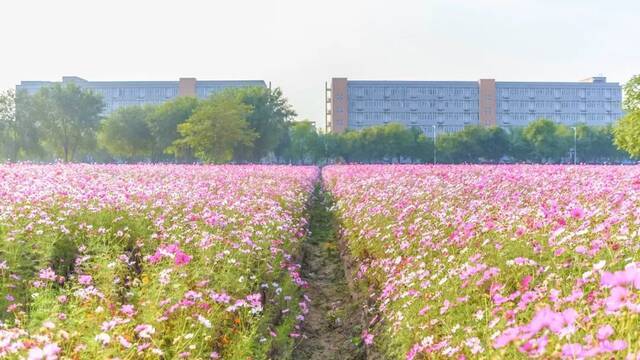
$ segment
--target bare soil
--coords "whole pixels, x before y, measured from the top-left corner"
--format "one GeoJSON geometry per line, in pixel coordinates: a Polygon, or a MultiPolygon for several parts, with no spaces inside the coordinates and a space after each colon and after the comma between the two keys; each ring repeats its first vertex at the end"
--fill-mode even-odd
{"type": "Polygon", "coordinates": [[[319,187],[314,194],[314,198],[310,210],[310,234],[303,247],[302,275],[309,284],[305,292],[311,301],[311,306],[305,320],[302,339],[293,352],[293,359],[298,360],[308,359],[317,360],[356,360],[365,359],[365,352],[361,342],[362,320],[360,302],[351,295],[338,243],[338,224],[331,210],[331,198],[319,187]]]}

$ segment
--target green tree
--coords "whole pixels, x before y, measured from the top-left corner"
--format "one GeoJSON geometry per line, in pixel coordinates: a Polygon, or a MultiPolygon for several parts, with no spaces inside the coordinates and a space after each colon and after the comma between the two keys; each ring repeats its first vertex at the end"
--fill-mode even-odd
{"type": "Polygon", "coordinates": [[[96,139],[96,133],[100,125],[100,114],[104,107],[102,99],[99,95],[81,89],[72,83],[64,86],[58,84],[53,86],[40,89],[33,99],[33,103],[35,114],[41,121],[43,129],[47,135],[43,142],[51,148],[66,162],[72,160],[78,151],[95,149],[96,139]]]}
{"type": "Polygon", "coordinates": [[[640,74],[632,77],[624,86],[624,92],[625,94],[623,103],[623,107],[625,111],[629,112],[633,112],[640,111],[640,74]]]}
{"type": "Polygon", "coordinates": [[[258,87],[236,89],[243,103],[249,106],[250,110],[247,116],[248,126],[258,135],[251,147],[241,144],[237,144],[235,151],[235,159],[238,161],[251,161],[256,162],[275,150],[282,140],[287,134],[288,129],[287,125],[296,115],[296,113],[288,102],[280,88],[273,89],[258,87]]]}
{"type": "Polygon", "coordinates": [[[240,144],[247,148],[251,147],[257,136],[256,132],[251,129],[246,119],[251,109],[248,105],[244,104],[236,92],[232,91],[224,91],[201,103],[190,118],[184,123],[178,125],[178,131],[181,136],[168,151],[178,155],[186,148],[192,148],[198,158],[209,163],[224,163],[233,159],[234,148],[240,144]]]}
{"type": "Polygon", "coordinates": [[[553,121],[546,119],[539,119],[532,122],[525,127],[523,131],[523,138],[530,143],[533,151],[534,159],[538,161],[549,162],[558,162],[562,157],[567,155],[571,146],[569,140],[571,136],[570,131],[565,125],[556,125],[553,121]]]}
{"type": "Polygon", "coordinates": [[[617,122],[613,130],[615,144],[619,149],[624,151],[634,158],[640,158],[640,111],[636,111],[628,114],[617,122]]]}
{"type": "Polygon", "coordinates": [[[314,124],[309,121],[298,121],[292,123],[289,129],[289,136],[290,140],[289,151],[289,157],[292,162],[297,163],[315,163],[323,156],[322,152],[320,140],[314,124]]]}
{"type": "Polygon", "coordinates": [[[178,125],[184,123],[193,114],[199,103],[198,99],[194,97],[180,97],[156,107],[154,111],[147,116],[147,120],[150,132],[154,140],[154,144],[152,154],[152,160],[155,161],[174,159],[173,155],[167,153],[167,149],[179,138],[178,125]],[[171,155],[171,158],[167,158],[167,155],[171,155]]]}
{"type": "Polygon", "coordinates": [[[584,124],[579,124],[576,129],[577,145],[577,158],[579,162],[615,162],[623,160],[626,158],[625,154],[616,147],[614,143],[613,132],[612,126],[588,126],[584,124]]]}
{"type": "Polygon", "coordinates": [[[17,161],[18,143],[18,136],[16,118],[16,104],[15,93],[12,89],[5,92],[0,93],[0,156],[4,159],[8,158],[12,161],[17,161]]]}
{"type": "Polygon", "coordinates": [[[474,163],[481,160],[484,161],[496,162],[509,152],[509,139],[507,134],[503,129],[495,127],[473,126],[467,126],[462,130],[457,132],[439,135],[438,139],[437,148],[442,162],[463,163],[474,163]]]}
{"type": "Polygon", "coordinates": [[[129,161],[141,160],[150,156],[154,145],[154,140],[148,122],[148,118],[155,109],[150,106],[132,106],[120,108],[114,112],[102,122],[98,137],[98,145],[108,151],[108,153],[114,156],[123,158],[129,161]]]}
{"type": "Polygon", "coordinates": [[[508,154],[510,146],[509,138],[507,133],[503,128],[498,127],[485,128],[483,136],[481,139],[482,157],[487,160],[494,162],[498,162],[504,156],[508,154]]]}
{"type": "Polygon", "coordinates": [[[411,127],[410,130],[412,137],[411,143],[408,146],[406,155],[412,162],[416,161],[422,163],[428,162],[432,161],[433,157],[433,139],[426,136],[426,135],[420,128],[416,127],[411,127]]]}

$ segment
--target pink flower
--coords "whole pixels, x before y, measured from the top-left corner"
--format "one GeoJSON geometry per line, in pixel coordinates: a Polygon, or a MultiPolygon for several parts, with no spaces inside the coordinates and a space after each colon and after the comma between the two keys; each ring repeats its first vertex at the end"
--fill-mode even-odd
{"type": "Polygon", "coordinates": [[[362,338],[364,342],[367,346],[369,346],[373,344],[374,335],[370,333],[366,330],[364,330],[362,334],[362,338]]]}
{"type": "Polygon", "coordinates": [[[118,336],[118,340],[121,346],[123,346],[125,348],[131,348],[132,344],[125,338],[122,336],[118,336]]]}
{"type": "Polygon", "coordinates": [[[180,266],[188,264],[191,261],[192,257],[183,252],[179,250],[175,253],[175,256],[174,261],[175,265],[180,266]]]}
{"type": "Polygon", "coordinates": [[[612,289],[609,297],[605,301],[605,306],[607,310],[611,312],[615,312],[627,305],[630,295],[628,288],[617,286],[612,289]]]}
{"type": "Polygon", "coordinates": [[[580,219],[584,217],[584,211],[582,208],[578,207],[571,209],[570,213],[572,217],[576,219],[580,219]]]}
{"type": "Polygon", "coordinates": [[[141,324],[141,325],[136,326],[134,330],[140,338],[151,338],[151,336],[155,333],[155,329],[153,326],[145,324],[141,324]]]}
{"type": "Polygon", "coordinates": [[[126,304],[121,307],[120,311],[127,316],[130,317],[134,316],[136,313],[134,306],[129,304],[126,304]]]}
{"type": "Polygon", "coordinates": [[[562,355],[566,358],[580,358],[582,355],[583,351],[583,347],[581,344],[573,343],[571,344],[565,344],[562,348],[562,355]]]}
{"type": "Polygon", "coordinates": [[[531,282],[533,278],[531,275],[527,275],[521,280],[520,285],[521,283],[521,288],[523,291],[528,289],[531,282]]]}
{"type": "Polygon", "coordinates": [[[44,269],[40,270],[39,274],[39,278],[43,280],[48,280],[55,281],[56,279],[56,275],[54,271],[50,268],[46,268],[48,269],[44,269]]]}
{"type": "Polygon", "coordinates": [[[608,339],[614,332],[613,328],[609,325],[608,324],[599,328],[597,332],[596,338],[601,341],[608,339]]]}
{"type": "Polygon", "coordinates": [[[92,277],[89,275],[80,275],[78,278],[78,282],[82,285],[90,285],[92,282],[92,277]]]}

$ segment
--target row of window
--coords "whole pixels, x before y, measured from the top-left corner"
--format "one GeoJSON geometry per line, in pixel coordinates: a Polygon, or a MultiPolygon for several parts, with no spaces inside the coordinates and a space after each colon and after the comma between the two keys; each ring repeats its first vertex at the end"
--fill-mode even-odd
{"type": "Polygon", "coordinates": [[[545,113],[536,113],[534,114],[498,114],[498,120],[501,124],[507,122],[513,124],[517,124],[519,123],[533,121],[540,118],[546,118],[551,120],[570,124],[575,123],[583,123],[581,122],[604,124],[613,122],[617,120],[619,116],[611,114],[567,114],[545,113]]]}
{"type": "Polygon", "coordinates": [[[558,110],[581,111],[591,110],[594,111],[610,111],[620,113],[621,111],[620,106],[620,102],[597,101],[587,102],[563,102],[541,101],[515,101],[507,102],[503,101],[498,103],[497,110],[514,110],[518,111],[535,110],[533,109],[542,110],[546,109],[560,111],[558,110]]]}
{"type": "Polygon", "coordinates": [[[478,96],[478,88],[468,87],[408,87],[404,86],[400,87],[363,87],[351,86],[349,89],[349,97],[357,99],[362,98],[373,98],[378,99],[389,98],[394,99],[415,98],[438,97],[449,97],[470,98],[478,96]]]}
{"type": "Polygon", "coordinates": [[[478,122],[478,113],[419,113],[391,112],[387,113],[383,112],[366,112],[364,113],[354,113],[349,115],[349,122],[357,124],[360,123],[372,122],[373,121],[379,123],[383,121],[393,121],[395,120],[407,122],[416,121],[436,121],[462,123],[478,122]]]}
{"type": "Polygon", "coordinates": [[[498,107],[515,108],[520,108],[533,107],[537,108],[552,107],[572,109],[589,108],[603,108],[620,109],[621,103],[620,101],[533,101],[515,100],[513,101],[498,101],[498,107]]]}
{"type": "Polygon", "coordinates": [[[155,105],[164,103],[164,100],[150,100],[146,99],[144,100],[127,100],[109,101],[105,101],[104,113],[108,114],[120,108],[125,107],[132,106],[155,105]]]}
{"type": "Polygon", "coordinates": [[[169,99],[177,96],[178,91],[177,87],[139,87],[121,88],[109,87],[101,88],[87,88],[89,90],[102,95],[106,101],[113,98],[138,99],[169,99]]]}
{"type": "MultiPolygon", "coordinates": [[[[436,129],[434,129],[433,124],[406,124],[409,126],[416,127],[420,129],[429,137],[433,137],[435,131],[439,135],[447,133],[451,133],[460,131],[464,129],[465,125],[446,125],[444,124],[440,125],[436,125],[436,129]]],[[[349,128],[354,129],[361,129],[373,126],[380,125],[380,123],[370,123],[364,124],[349,124],[349,128]]],[[[390,122],[388,120],[382,123],[385,124],[390,122]]]]}
{"type": "Polygon", "coordinates": [[[357,111],[364,111],[370,109],[417,109],[455,108],[462,109],[478,109],[478,101],[465,101],[461,100],[441,101],[429,100],[431,101],[420,101],[384,100],[367,100],[365,101],[350,101],[349,105],[350,109],[353,109],[357,111]]]}
{"type": "Polygon", "coordinates": [[[221,91],[228,88],[232,87],[234,86],[197,86],[196,91],[197,97],[202,98],[206,98],[210,96],[210,95],[221,91]]]}
{"type": "MultiPolygon", "coordinates": [[[[397,99],[412,98],[439,97],[458,97],[477,98],[480,90],[476,87],[440,87],[426,86],[422,87],[416,86],[373,86],[369,87],[363,86],[350,86],[348,92],[350,98],[374,98],[378,99],[387,98],[397,99]]],[[[621,99],[621,89],[609,87],[533,87],[529,88],[523,87],[505,87],[497,85],[497,96],[502,97],[545,97],[549,98],[574,97],[583,98],[587,97],[592,98],[602,98],[621,99]]]]}
{"type": "Polygon", "coordinates": [[[586,98],[584,97],[594,98],[621,99],[621,90],[613,88],[574,88],[576,87],[560,88],[553,87],[547,88],[510,88],[498,87],[497,91],[499,97],[528,97],[567,98],[571,97],[586,98]]]}

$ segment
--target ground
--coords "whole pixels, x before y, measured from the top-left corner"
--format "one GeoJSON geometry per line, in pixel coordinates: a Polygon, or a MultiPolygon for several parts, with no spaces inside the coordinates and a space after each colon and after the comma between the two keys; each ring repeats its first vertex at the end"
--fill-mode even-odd
{"type": "Polygon", "coordinates": [[[330,359],[353,360],[365,358],[361,342],[361,313],[358,300],[352,297],[340,253],[337,232],[338,225],[331,209],[331,199],[319,186],[315,191],[310,209],[310,234],[303,248],[303,276],[309,284],[306,294],[311,300],[311,306],[307,315],[302,340],[294,352],[293,359],[330,359]]]}

